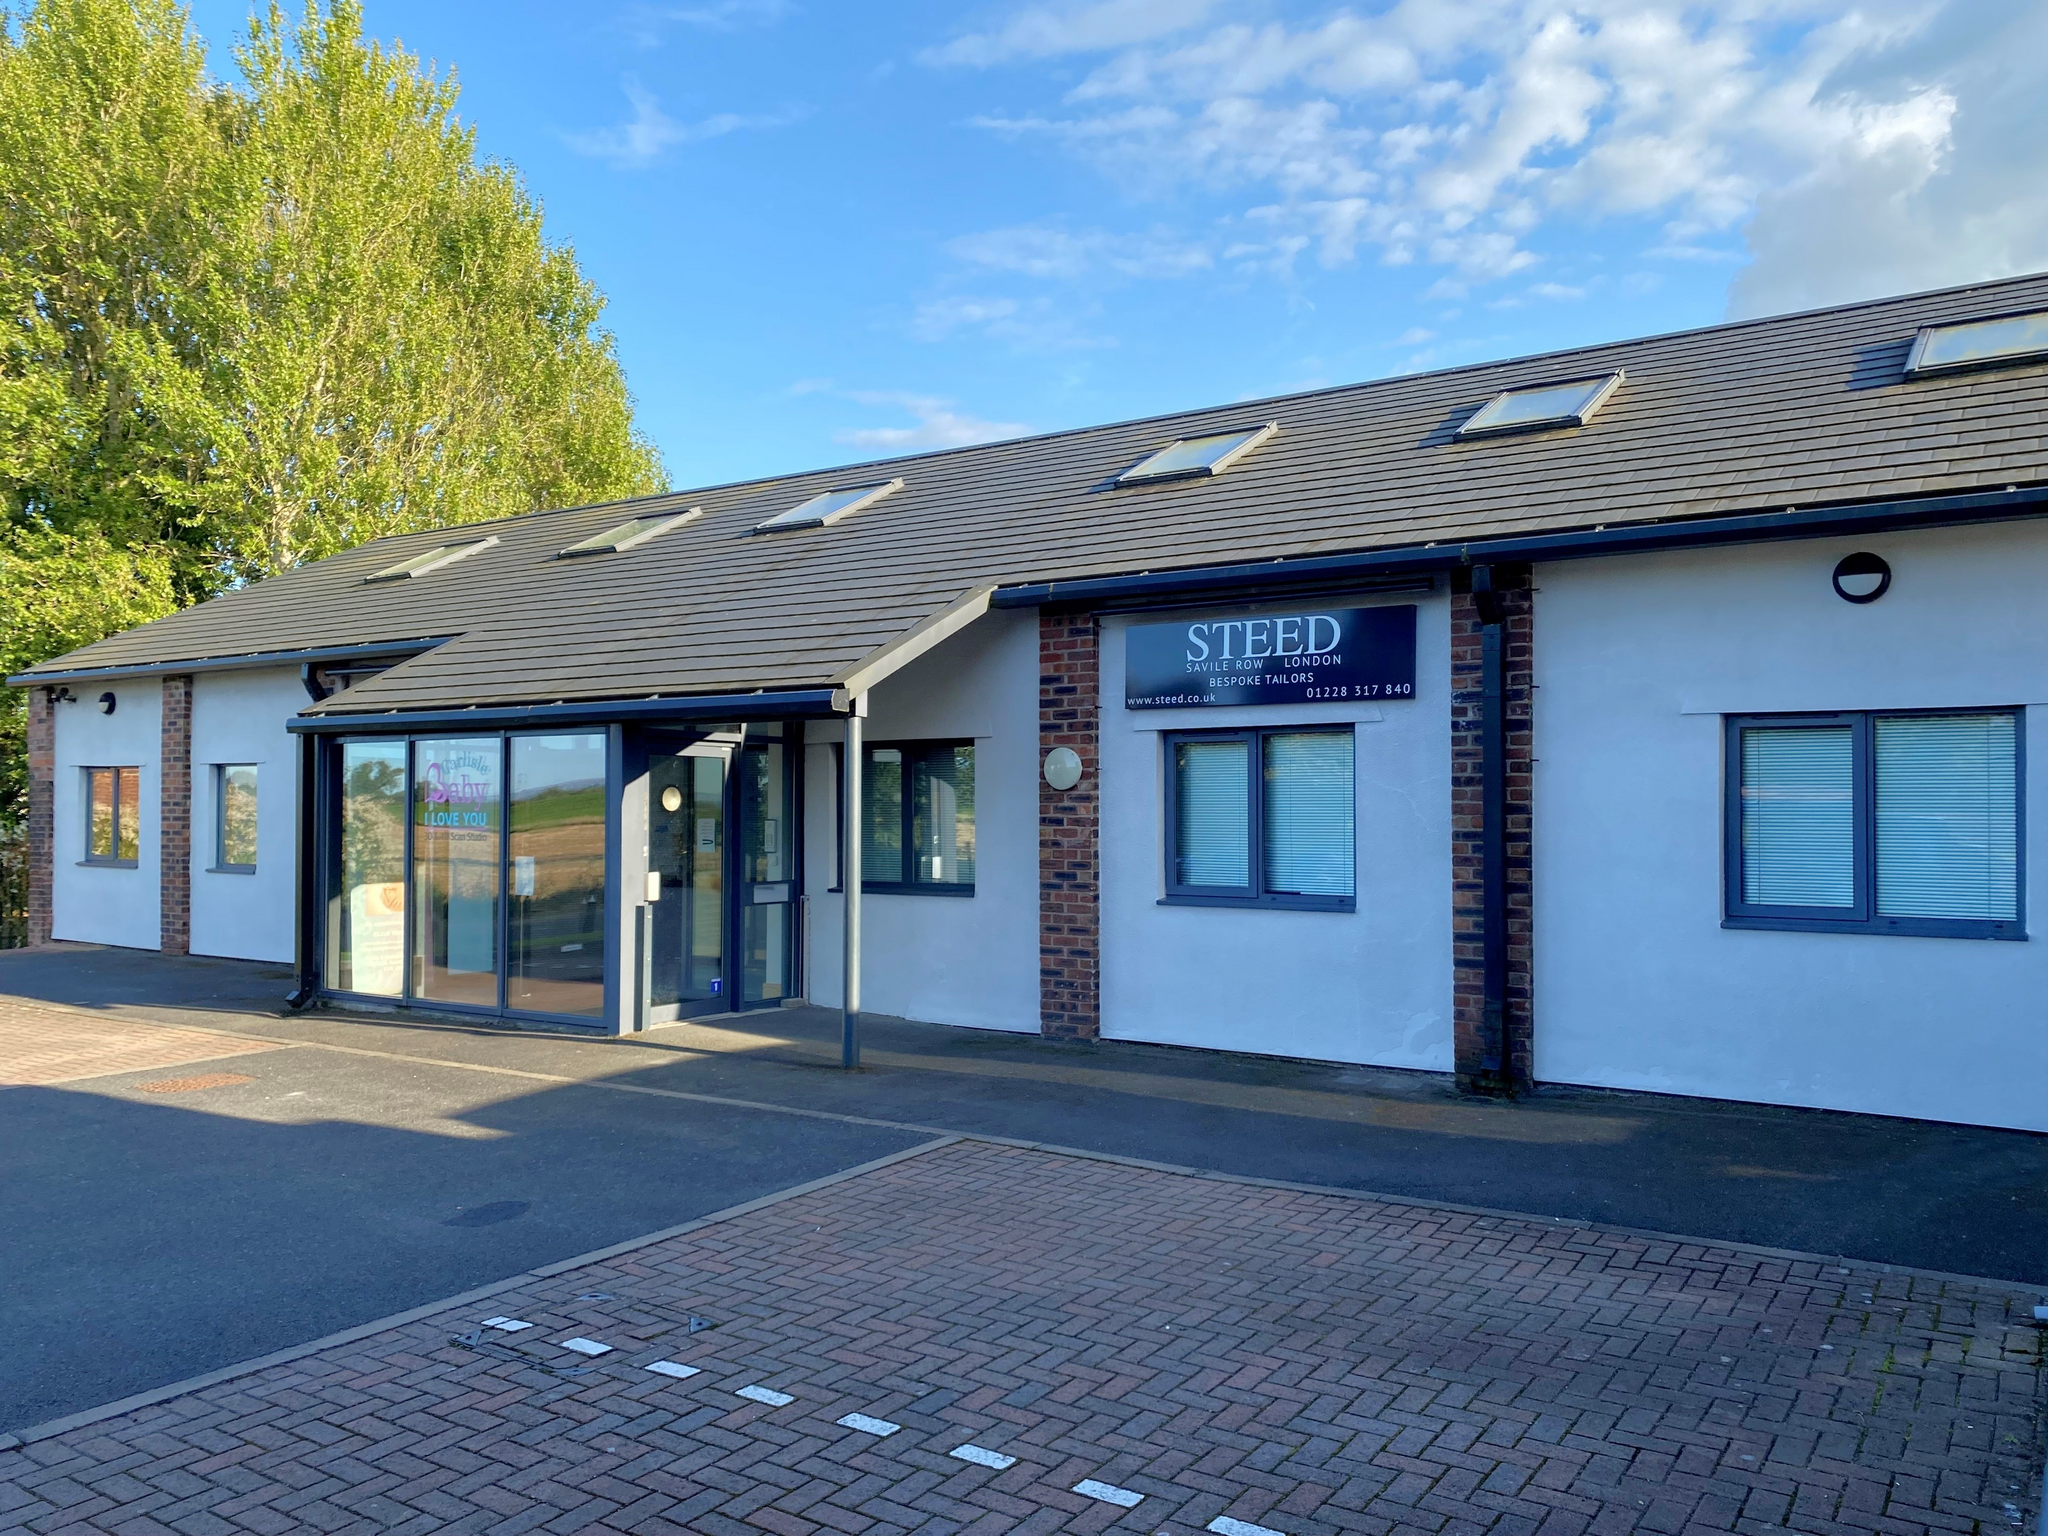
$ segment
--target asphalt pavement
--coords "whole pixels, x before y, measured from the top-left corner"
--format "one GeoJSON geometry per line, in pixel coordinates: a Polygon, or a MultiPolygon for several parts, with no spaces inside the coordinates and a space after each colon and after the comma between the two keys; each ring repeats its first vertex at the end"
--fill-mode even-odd
{"type": "Polygon", "coordinates": [[[844,1169],[948,1132],[1119,1154],[1170,1165],[2012,1280],[2048,1283],[2048,1136],[1842,1114],[1552,1087],[1512,1105],[1462,1101],[1438,1077],[1120,1043],[1086,1046],[870,1017],[861,1072],[837,1070],[836,1014],[793,1007],[607,1041],[415,1016],[278,1012],[289,978],[274,967],[62,946],[0,954],[0,996],[88,1009],[100,1016],[288,1043],[224,1063],[219,1074],[247,1080],[173,1093],[144,1088],[216,1069],[158,1068],[4,1091],[0,1153],[0,1431],[41,1421],[409,1308],[844,1169]]]}

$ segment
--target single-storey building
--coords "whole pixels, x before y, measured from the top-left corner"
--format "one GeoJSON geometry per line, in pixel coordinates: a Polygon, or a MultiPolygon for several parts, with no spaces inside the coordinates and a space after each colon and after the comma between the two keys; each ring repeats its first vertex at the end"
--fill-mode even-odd
{"type": "Polygon", "coordinates": [[[1135,1040],[1452,1073],[1474,1089],[1551,1081],[2048,1130],[2048,947],[2031,939],[2027,875],[2045,835],[2027,816],[2048,692],[2048,274],[894,460],[382,539],[75,651],[9,679],[30,694],[34,935],[297,964],[303,997],[624,1031],[800,1000],[985,1029],[1135,1040]]]}

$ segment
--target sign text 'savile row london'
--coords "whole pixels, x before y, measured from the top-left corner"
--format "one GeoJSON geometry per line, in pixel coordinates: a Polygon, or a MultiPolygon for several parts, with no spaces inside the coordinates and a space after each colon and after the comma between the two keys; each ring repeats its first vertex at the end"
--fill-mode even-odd
{"type": "Polygon", "coordinates": [[[1330,610],[1132,626],[1126,633],[1126,707],[1133,709],[1399,699],[1414,696],[1417,608],[1408,605],[1330,610]]]}

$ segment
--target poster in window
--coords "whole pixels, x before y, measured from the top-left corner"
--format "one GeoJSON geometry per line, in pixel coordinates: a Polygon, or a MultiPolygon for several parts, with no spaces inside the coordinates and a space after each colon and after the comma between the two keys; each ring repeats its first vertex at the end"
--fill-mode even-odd
{"type": "Polygon", "coordinates": [[[1135,625],[1125,632],[1125,707],[1143,709],[1398,700],[1414,697],[1417,613],[1415,605],[1393,605],[1135,625]]]}

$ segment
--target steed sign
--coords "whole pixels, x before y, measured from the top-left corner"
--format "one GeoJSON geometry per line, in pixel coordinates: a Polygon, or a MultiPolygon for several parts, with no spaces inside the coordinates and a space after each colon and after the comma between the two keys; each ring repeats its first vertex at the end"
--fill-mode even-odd
{"type": "Polygon", "coordinates": [[[1332,610],[1134,626],[1126,632],[1126,707],[1132,709],[1275,704],[1413,698],[1415,685],[1416,609],[1415,605],[1332,610]]]}

